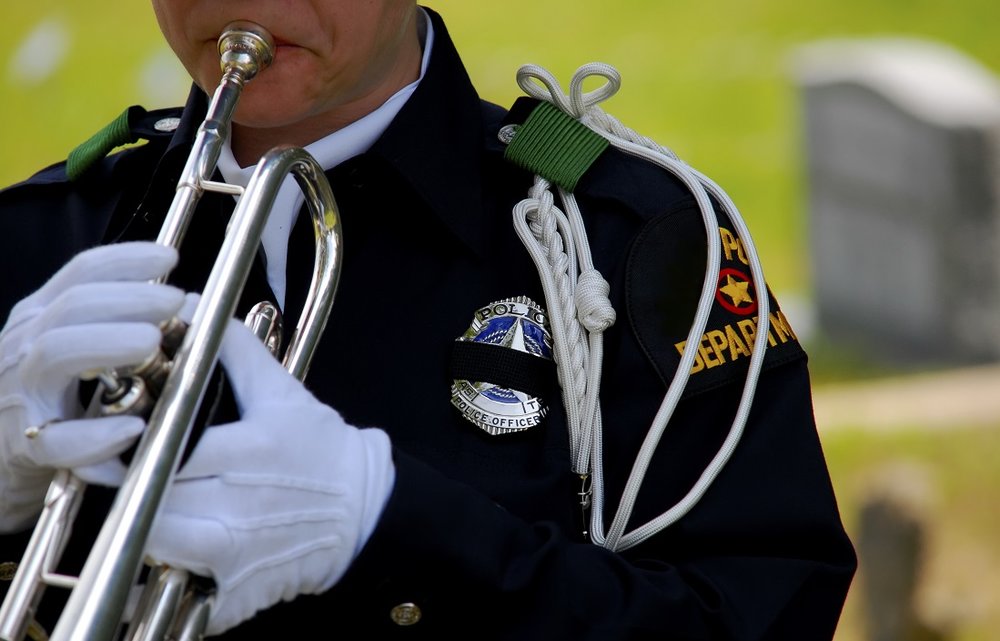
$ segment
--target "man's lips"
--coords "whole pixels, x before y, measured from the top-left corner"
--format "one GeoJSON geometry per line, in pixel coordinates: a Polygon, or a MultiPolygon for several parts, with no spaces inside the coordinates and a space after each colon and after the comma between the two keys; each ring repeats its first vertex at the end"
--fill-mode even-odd
{"type": "Polygon", "coordinates": [[[276,58],[280,56],[286,56],[292,53],[292,52],[302,50],[302,47],[296,43],[287,41],[279,38],[274,38],[274,54],[276,58]]]}

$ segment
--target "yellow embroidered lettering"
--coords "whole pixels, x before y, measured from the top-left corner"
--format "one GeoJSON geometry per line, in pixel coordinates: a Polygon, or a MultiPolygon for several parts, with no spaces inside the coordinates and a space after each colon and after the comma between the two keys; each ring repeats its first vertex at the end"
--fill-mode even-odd
{"type": "Polygon", "coordinates": [[[703,359],[707,368],[711,369],[712,368],[722,364],[718,359],[713,358],[713,352],[708,339],[708,334],[704,335],[699,345],[699,353],[703,359]]]}
{"type": "Polygon", "coordinates": [[[726,362],[724,351],[728,346],[725,333],[718,330],[712,330],[706,333],[705,337],[708,341],[720,365],[726,362]]]}
{"type": "Polygon", "coordinates": [[[728,229],[721,227],[719,228],[722,247],[726,260],[732,261],[734,250],[738,260],[745,265],[750,265],[746,255],[744,246],[741,240],[737,237],[728,229]]]}
{"type": "MultiPolygon", "coordinates": [[[[696,351],[695,360],[690,373],[694,374],[704,369],[705,368],[705,364],[699,351],[696,351]]],[[[682,341],[675,344],[675,347],[680,355],[683,356],[684,349],[686,345],[687,341],[682,341]]]]}
{"type": "Polygon", "coordinates": [[[775,332],[782,343],[788,342],[789,338],[793,340],[797,340],[796,336],[783,312],[779,310],[775,313],[769,314],[770,322],[775,332]]]}
{"type": "MultiPolygon", "coordinates": [[[[757,334],[759,316],[740,320],[724,326],[722,330],[709,330],[701,338],[690,373],[693,374],[744,358],[752,357],[754,341],[757,334]]],[[[786,343],[790,340],[798,340],[784,314],[779,310],[769,314],[769,323],[768,342],[771,347],[786,343]]],[[[687,340],[675,343],[678,354],[683,355],[687,340]]]]}
{"type": "Polygon", "coordinates": [[[737,323],[744,339],[746,345],[752,347],[754,343],[754,339],[756,332],[756,317],[753,319],[747,319],[741,320],[737,323]]]}
{"type": "Polygon", "coordinates": [[[751,352],[743,341],[736,332],[736,328],[732,325],[727,325],[725,329],[728,343],[730,350],[730,361],[735,360],[741,356],[750,356],[751,352]]]}
{"type": "Polygon", "coordinates": [[[727,228],[720,227],[719,229],[722,249],[725,255],[726,260],[733,260],[732,254],[733,250],[738,250],[738,243],[736,238],[727,228]]]}

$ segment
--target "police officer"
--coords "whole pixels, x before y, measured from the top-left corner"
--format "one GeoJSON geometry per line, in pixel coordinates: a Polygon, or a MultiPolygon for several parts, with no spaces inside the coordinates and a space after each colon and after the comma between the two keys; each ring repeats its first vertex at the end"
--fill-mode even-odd
{"type": "MultiPolygon", "coordinates": [[[[510,221],[512,210],[532,188],[533,174],[505,155],[512,125],[524,126],[539,101],[525,100],[509,112],[479,99],[438,15],[411,0],[252,2],[153,0],[162,32],[196,83],[183,109],[148,112],[135,106],[69,158],[0,193],[3,331],[0,335],[0,511],[3,560],[18,559],[55,468],[69,468],[90,484],[74,538],[88,540],[125,469],[119,455],[132,446],[144,424],[133,417],[81,418],[81,373],[138,362],[159,344],[161,320],[190,313],[190,292],[201,291],[233,208],[231,196],[206,194],[179,253],[153,244],[219,75],[216,38],[232,19],[249,19],[270,29],[277,43],[275,63],[245,88],[217,176],[241,185],[262,153],[279,142],[305,146],[325,166],[342,212],[346,251],[334,311],[304,384],[292,378],[239,322],[227,329],[220,357],[236,407],[202,434],[171,488],[149,543],[149,556],[211,578],[217,590],[208,633],[234,639],[264,636],[381,634],[440,639],[824,639],[832,636],[856,563],[843,529],[813,422],[805,355],[775,301],[753,284],[744,239],[728,215],[718,213],[719,277],[705,331],[695,340],[688,384],[653,455],[627,524],[630,528],[652,520],[686,497],[729,436],[749,370],[757,328],[769,345],[741,440],[711,486],[681,519],[632,546],[608,550],[587,527],[588,492],[570,456],[577,450],[555,365],[545,286],[510,221]],[[147,143],[107,155],[113,146],[140,139],[147,143]]],[[[590,504],[600,526],[610,523],[644,439],[684,354],[705,271],[706,232],[688,185],[644,160],[607,148],[594,157],[573,186],[586,226],[595,268],[607,279],[615,321],[603,334],[601,467],[606,504],[590,504]]],[[[291,191],[280,194],[240,305],[240,315],[259,299],[275,301],[292,321],[306,294],[312,262],[312,228],[291,191]]],[[[73,541],[63,563],[79,566],[87,547],[73,541]]],[[[43,625],[52,625],[57,604],[38,613],[43,625]]]]}

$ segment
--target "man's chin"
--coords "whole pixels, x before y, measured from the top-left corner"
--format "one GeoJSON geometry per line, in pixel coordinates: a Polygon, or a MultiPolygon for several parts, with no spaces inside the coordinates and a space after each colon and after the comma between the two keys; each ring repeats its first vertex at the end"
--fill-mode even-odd
{"type": "Polygon", "coordinates": [[[233,122],[240,126],[253,129],[275,129],[289,127],[304,120],[306,116],[301,110],[301,105],[296,105],[293,101],[277,98],[268,99],[268,96],[256,95],[246,95],[241,97],[234,115],[233,122]]]}

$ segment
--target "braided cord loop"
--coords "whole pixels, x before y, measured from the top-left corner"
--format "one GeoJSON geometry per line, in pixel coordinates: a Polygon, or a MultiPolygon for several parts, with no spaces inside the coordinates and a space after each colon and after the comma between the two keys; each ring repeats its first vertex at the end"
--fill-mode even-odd
{"type": "MultiPolygon", "coordinates": [[[[608,141],[614,148],[660,166],[681,181],[691,192],[703,217],[707,241],[706,269],[698,305],[677,370],[638,453],[608,531],[604,533],[604,493],[602,447],[603,429],[599,395],[603,353],[603,332],[613,325],[616,315],[609,298],[610,286],[593,264],[582,216],[572,190],[577,181],[552,180],[537,174],[527,198],[518,203],[513,210],[514,227],[538,269],[550,317],[555,361],[567,416],[573,471],[585,479],[592,475],[592,504],[589,534],[594,543],[618,551],[633,547],[679,520],[701,499],[737,447],[749,414],[767,346],[769,327],[769,297],[760,296],[759,319],[748,371],[737,412],[724,443],[694,485],[680,501],[659,516],[626,532],[649,463],[686,387],[701,338],[706,329],[720,272],[721,250],[717,219],[709,197],[714,197],[731,220],[745,246],[755,287],[761,292],[767,291],[763,272],[752,238],[735,204],[718,185],[680,160],[673,151],[630,129],[597,106],[615,94],[622,84],[618,70],[602,62],[581,66],[571,79],[569,93],[565,93],[552,74],[538,65],[525,65],[518,70],[517,83],[528,96],[544,101],[608,141]],[[593,77],[604,81],[595,91],[583,92],[583,83],[593,77]],[[557,206],[551,188],[556,183],[562,210],[557,206]]],[[[573,160],[562,159],[563,166],[575,164],[573,160]]],[[[557,148],[552,153],[558,155],[565,151],[557,148]]],[[[558,145],[558,135],[549,144],[558,145]]]]}

